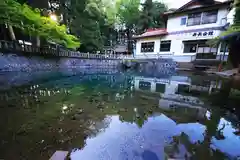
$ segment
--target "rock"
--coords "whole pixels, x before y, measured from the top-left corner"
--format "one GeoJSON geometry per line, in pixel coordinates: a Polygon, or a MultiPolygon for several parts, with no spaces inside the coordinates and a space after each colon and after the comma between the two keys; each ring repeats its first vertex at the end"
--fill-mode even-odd
{"type": "Polygon", "coordinates": [[[92,102],[91,103],[95,100],[92,98],[93,97],[89,98],[88,102],[92,102]]]}
{"type": "Polygon", "coordinates": [[[126,112],[128,110],[125,108],[121,108],[120,107],[119,112],[126,112]]]}
{"type": "Polygon", "coordinates": [[[76,117],[74,116],[71,117],[72,120],[76,120],[76,117]]]}
{"type": "Polygon", "coordinates": [[[78,109],[77,112],[79,114],[83,113],[84,112],[83,109],[78,109]]]}
{"type": "Polygon", "coordinates": [[[103,103],[97,103],[96,107],[99,108],[104,108],[102,104],[103,103]]]}
{"type": "Polygon", "coordinates": [[[78,120],[82,118],[83,117],[79,114],[75,114],[72,118],[72,120],[78,120]]]}

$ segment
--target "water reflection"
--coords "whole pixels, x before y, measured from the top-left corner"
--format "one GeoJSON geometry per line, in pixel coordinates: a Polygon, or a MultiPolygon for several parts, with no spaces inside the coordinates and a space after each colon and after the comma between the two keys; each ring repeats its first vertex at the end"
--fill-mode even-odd
{"type": "Polygon", "coordinates": [[[117,159],[121,160],[126,159],[177,159],[212,159],[235,158],[240,156],[240,150],[236,147],[240,145],[239,130],[239,118],[225,106],[229,103],[224,103],[225,108],[221,103],[217,103],[216,98],[225,96],[227,82],[219,78],[195,75],[177,75],[163,78],[159,78],[132,73],[120,73],[116,74],[86,75],[69,77],[20,87],[16,87],[9,90],[0,92],[0,123],[1,129],[0,158],[9,159],[47,159],[57,150],[64,150],[71,151],[70,158],[75,159],[117,159]]]}

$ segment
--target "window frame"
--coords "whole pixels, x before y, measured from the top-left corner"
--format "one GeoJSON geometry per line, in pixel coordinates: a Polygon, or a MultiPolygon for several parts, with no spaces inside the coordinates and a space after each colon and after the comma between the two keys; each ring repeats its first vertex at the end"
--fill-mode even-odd
{"type": "Polygon", "coordinates": [[[218,10],[212,10],[210,11],[202,12],[202,17],[201,24],[209,24],[216,23],[218,19],[218,10]],[[204,17],[207,18],[211,16],[205,14],[209,13],[213,12],[211,13],[215,12],[216,14],[216,20],[215,18],[214,22],[207,22],[209,21],[205,22],[204,21],[204,17]]]}
{"type": "Polygon", "coordinates": [[[186,25],[189,26],[194,26],[199,25],[210,24],[217,23],[218,19],[218,14],[219,10],[215,9],[217,10],[212,10],[201,12],[192,13],[187,15],[187,21],[186,25]],[[216,18],[214,22],[207,22],[209,21],[204,22],[204,17],[210,17],[205,15],[208,13],[212,13],[210,12],[215,12],[216,14],[216,18]],[[191,20],[190,16],[196,15],[199,14],[200,14],[200,23],[194,24],[189,24],[189,19],[191,20]]]}
{"type": "MultiPolygon", "coordinates": [[[[198,44],[193,43],[189,42],[191,43],[188,43],[184,44],[183,53],[197,53],[198,44]],[[197,51],[193,52],[188,51],[190,52],[185,52],[185,46],[186,44],[189,45],[195,45],[196,49],[196,50],[197,51]]],[[[192,46],[192,47],[193,47],[194,46],[192,46]]]]}
{"type": "Polygon", "coordinates": [[[148,53],[153,52],[154,52],[155,42],[142,42],[141,45],[141,52],[145,53],[150,52],[148,53]],[[144,46],[146,47],[143,47],[144,46]]]}
{"type": "Polygon", "coordinates": [[[182,26],[187,25],[188,17],[187,16],[185,17],[181,17],[180,24],[182,26]],[[182,24],[183,20],[185,20],[185,21],[184,25],[183,22],[182,24]]]}
{"type": "MultiPolygon", "coordinates": [[[[202,16],[202,12],[198,12],[196,13],[188,14],[187,22],[187,26],[190,26],[201,25],[202,16]],[[198,15],[196,14],[200,15],[199,19],[200,18],[199,24],[189,24],[189,20],[191,20],[190,14],[191,16],[196,15],[198,15]]],[[[194,16],[194,18],[195,18],[195,17],[194,16]]]]}
{"type": "Polygon", "coordinates": [[[171,42],[173,41],[169,40],[162,40],[164,41],[160,41],[160,47],[159,51],[162,52],[170,52],[171,48],[171,42]],[[169,45],[169,49],[165,50],[162,50],[162,46],[161,48],[162,44],[168,44],[169,45]]]}
{"type": "Polygon", "coordinates": [[[183,51],[183,53],[193,53],[200,54],[204,53],[209,54],[207,53],[212,53],[216,54],[218,50],[218,47],[212,47],[208,45],[206,40],[201,40],[197,41],[187,41],[183,42],[184,46],[183,51]],[[196,47],[196,51],[194,52],[189,52],[191,51],[187,52],[185,51],[186,49],[185,50],[186,46],[185,48],[186,45],[191,45],[193,46],[189,47],[189,50],[193,47],[195,46],[196,47]]]}

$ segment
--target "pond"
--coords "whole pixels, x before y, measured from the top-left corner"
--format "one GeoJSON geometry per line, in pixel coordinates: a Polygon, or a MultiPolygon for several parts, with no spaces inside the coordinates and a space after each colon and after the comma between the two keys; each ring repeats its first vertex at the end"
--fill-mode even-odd
{"type": "MultiPolygon", "coordinates": [[[[127,72],[98,73],[92,74],[76,74],[69,76],[45,77],[43,81],[38,80],[12,87],[4,87],[5,83],[1,83],[0,104],[0,159],[12,160],[27,159],[43,160],[48,159],[58,150],[69,151],[68,157],[74,160],[151,160],[174,159],[236,159],[240,157],[240,139],[239,104],[238,99],[240,98],[238,90],[231,89],[231,82],[217,77],[198,74],[181,73],[156,75],[147,74],[129,71],[127,72]]],[[[60,75],[55,72],[50,75],[60,75]]]]}

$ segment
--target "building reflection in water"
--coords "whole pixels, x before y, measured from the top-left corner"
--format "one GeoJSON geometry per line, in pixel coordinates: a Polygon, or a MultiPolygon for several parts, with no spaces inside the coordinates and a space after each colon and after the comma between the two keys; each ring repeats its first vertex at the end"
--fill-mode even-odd
{"type": "Polygon", "coordinates": [[[222,81],[212,80],[190,79],[192,78],[181,76],[174,76],[169,79],[163,79],[139,77],[135,77],[134,82],[134,87],[136,91],[154,93],[159,93],[159,107],[165,115],[173,120],[179,125],[191,126],[192,133],[198,124],[203,128],[197,132],[201,132],[202,137],[196,141],[192,141],[191,134],[184,131],[179,135],[173,137],[173,141],[165,147],[165,151],[169,158],[184,157],[183,155],[181,156],[182,150],[186,150],[185,154],[185,159],[189,156],[193,158],[211,158],[224,157],[222,153],[227,153],[229,157],[239,155],[239,151],[234,146],[230,146],[230,144],[240,142],[236,133],[238,126],[233,124],[232,119],[230,122],[229,119],[228,112],[222,113],[218,109],[213,109],[201,100],[204,96],[208,97],[212,94],[221,92],[222,81]],[[223,144],[227,145],[229,147],[225,147],[223,144]],[[232,142],[234,138],[235,142],[232,142]],[[211,147],[212,151],[209,151],[211,147]]]}
{"type": "Polygon", "coordinates": [[[217,82],[218,81],[206,81],[209,83],[202,81],[202,84],[196,84],[190,77],[180,76],[173,76],[169,79],[165,78],[157,79],[159,78],[138,77],[138,76],[134,78],[134,85],[136,90],[143,90],[153,92],[158,92],[162,94],[160,95],[175,95],[180,94],[184,92],[193,92],[197,91],[202,92],[206,92],[210,94],[221,88],[221,81],[217,82]]]}

